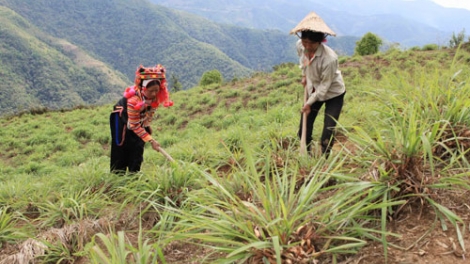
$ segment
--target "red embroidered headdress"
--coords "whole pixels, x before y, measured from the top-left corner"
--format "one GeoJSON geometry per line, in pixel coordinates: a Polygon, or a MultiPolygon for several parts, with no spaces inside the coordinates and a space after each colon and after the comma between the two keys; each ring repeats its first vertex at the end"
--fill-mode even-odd
{"type": "Polygon", "coordinates": [[[169,93],[167,89],[166,80],[166,70],[162,65],[158,64],[153,67],[143,67],[141,64],[137,69],[135,74],[134,87],[129,87],[125,90],[124,95],[127,98],[129,98],[136,94],[136,92],[140,92],[142,88],[142,84],[144,80],[148,80],[157,79],[160,83],[160,90],[158,93],[156,101],[152,103],[152,106],[157,107],[162,102],[164,107],[168,107],[173,105],[173,102],[169,98],[169,93]]]}
{"type": "Polygon", "coordinates": [[[141,65],[137,68],[136,73],[135,81],[135,85],[140,87],[141,89],[141,85],[143,80],[154,79],[158,79],[162,81],[166,80],[165,72],[166,72],[165,68],[162,65],[158,64],[155,66],[146,68],[141,65]]]}

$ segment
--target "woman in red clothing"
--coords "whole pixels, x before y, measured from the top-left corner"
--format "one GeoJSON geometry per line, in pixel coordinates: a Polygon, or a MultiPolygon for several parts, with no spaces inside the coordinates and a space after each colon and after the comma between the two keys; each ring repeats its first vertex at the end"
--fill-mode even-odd
{"type": "Polygon", "coordinates": [[[166,107],[173,105],[169,98],[169,94],[166,87],[165,68],[159,64],[154,67],[146,68],[142,66],[137,68],[134,86],[126,88],[123,98],[118,101],[110,117],[110,124],[112,141],[111,148],[111,162],[110,166],[111,172],[118,173],[126,173],[127,170],[131,173],[140,171],[141,165],[143,161],[143,156],[145,143],[149,142],[154,150],[159,151],[160,144],[152,136],[152,130],[150,126],[153,116],[157,108],[162,104],[166,107]]]}

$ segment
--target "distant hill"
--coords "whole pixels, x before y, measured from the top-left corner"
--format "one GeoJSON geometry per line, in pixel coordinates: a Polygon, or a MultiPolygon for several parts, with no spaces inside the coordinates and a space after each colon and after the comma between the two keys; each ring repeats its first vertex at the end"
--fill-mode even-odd
{"type": "Polygon", "coordinates": [[[349,36],[360,37],[369,32],[376,34],[388,41],[398,43],[405,47],[418,46],[433,43],[446,46],[453,32],[460,32],[463,28],[470,30],[470,11],[463,9],[445,8],[434,3],[430,0],[416,0],[412,1],[398,0],[339,0],[335,1],[317,0],[300,0],[296,1],[276,0],[241,1],[219,0],[149,0],[154,3],[200,15],[217,22],[232,24],[244,27],[278,29],[284,32],[289,32],[308,12],[313,11],[319,14],[336,32],[340,36],[349,36]]]}
{"type": "MultiPolygon", "coordinates": [[[[336,0],[328,2],[326,6],[332,10],[339,10],[364,16],[373,16],[385,14],[390,15],[397,15],[417,25],[425,25],[444,32],[459,32],[465,28],[470,31],[470,10],[454,8],[447,8],[439,5],[430,0],[389,0],[385,1],[381,0],[379,5],[377,0],[336,0]]],[[[324,0],[310,0],[317,4],[326,3],[324,0]]]]}
{"type": "Polygon", "coordinates": [[[146,1],[101,0],[40,0],[27,3],[21,0],[0,0],[3,5],[7,5],[32,23],[52,36],[65,39],[82,48],[100,60],[110,65],[131,79],[138,64],[149,65],[160,63],[167,67],[169,75],[173,74],[179,78],[186,90],[196,84],[205,71],[218,69],[226,79],[248,75],[255,70],[271,70],[272,66],[288,61],[296,60],[294,45],[295,37],[287,35],[277,30],[257,30],[217,24],[206,19],[160,6],[154,5],[146,1]]]}
{"type": "Polygon", "coordinates": [[[59,108],[70,107],[79,105],[98,104],[109,102],[118,98],[122,92],[123,87],[128,81],[124,75],[114,70],[105,64],[89,56],[78,47],[64,40],[52,37],[39,30],[13,11],[5,7],[0,6],[0,89],[0,106],[2,110],[1,114],[12,113],[23,109],[40,108],[38,107],[59,108]]]}
{"type": "Polygon", "coordinates": [[[21,94],[22,99],[8,106],[9,110],[44,106],[53,108],[105,102],[112,102],[133,79],[135,70],[138,65],[150,66],[159,63],[167,68],[168,77],[175,76],[182,85],[184,89],[189,89],[198,84],[200,78],[204,72],[215,69],[221,72],[225,80],[248,76],[257,71],[271,71],[273,66],[288,62],[296,62],[295,43],[297,38],[277,30],[243,28],[238,26],[218,24],[202,17],[152,4],[148,1],[124,0],[40,0],[34,1],[12,0],[0,0],[3,14],[1,20],[0,55],[2,59],[1,72],[2,79],[8,80],[0,83],[1,94],[7,93],[2,99],[2,104],[21,94]],[[34,77],[25,73],[26,65],[38,71],[34,77]],[[14,89],[14,95],[9,94],[14,89]]]}

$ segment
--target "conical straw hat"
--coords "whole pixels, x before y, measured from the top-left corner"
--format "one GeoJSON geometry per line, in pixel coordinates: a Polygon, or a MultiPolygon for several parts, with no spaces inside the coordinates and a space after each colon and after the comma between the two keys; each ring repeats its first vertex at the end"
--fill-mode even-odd
{"type": "Polygon", "coordinates": [[[324,33],[329,35],[336,36],[336,33],[328,27],[324,21],[322,20],[320,16],[313,12],[310,12],[299,24],[290,31],[290,34],[295,34],[302,31],[307,30],[324,33]]]}

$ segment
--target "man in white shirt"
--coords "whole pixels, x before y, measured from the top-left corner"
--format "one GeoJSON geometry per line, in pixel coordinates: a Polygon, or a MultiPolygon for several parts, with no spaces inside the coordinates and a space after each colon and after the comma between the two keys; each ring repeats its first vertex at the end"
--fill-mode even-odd
{"type": "MultiPolygon", "coordinates": [[[[318,113],[324,104],[325,108],[324,124],[320,142],[323,154],[328,157],[334,142],[334,130],[342,109],[344,97],[346,91],[343,79],[339,69],[338,56],[332,49],[324,44],[327,35],[321,32],[317,32],[308,30],[301,31],[300,39],[297,43],[297,50],[299,57],[299,61],[302,72],[302,85],[307,88],[308,95],[307,99],[302,108],[302,112],[307,115],[306,143],[309,154],[312,138],[313,126],[318,113]]],[[[302,116],[298,134],[301,138],[302,130],[302,116]]]]}

